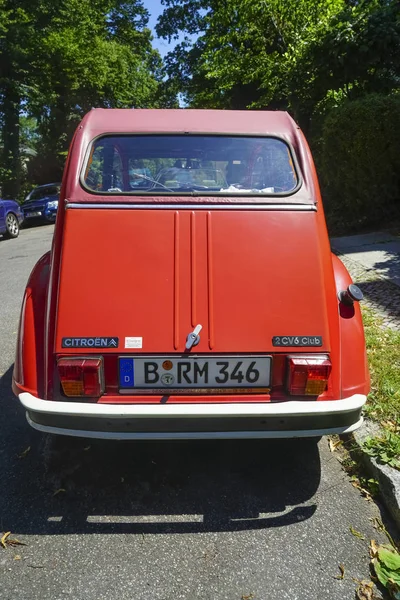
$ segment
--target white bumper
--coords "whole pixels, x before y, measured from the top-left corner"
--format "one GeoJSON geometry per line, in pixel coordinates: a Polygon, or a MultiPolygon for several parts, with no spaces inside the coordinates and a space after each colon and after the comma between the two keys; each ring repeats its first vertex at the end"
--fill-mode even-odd
{"type": "Polygon", "coordinates": [[[203,403],[177,404],[105,404],[41,400],[28,393],[20,393],[19,398],[27,413],[27,419],[32,427],[45,432],[73,436],[115,439],[186,439],[306,437],[351,432],[360,426],[363,420],[360,414],[362,406],[366,403],[366,396],[357,394],[345,399],[330,401],[321,401],[309,400],[268,403],[233,403],[207,404],[203,403]],[[251,423],[251,428],[245,427],[251,423]]]}

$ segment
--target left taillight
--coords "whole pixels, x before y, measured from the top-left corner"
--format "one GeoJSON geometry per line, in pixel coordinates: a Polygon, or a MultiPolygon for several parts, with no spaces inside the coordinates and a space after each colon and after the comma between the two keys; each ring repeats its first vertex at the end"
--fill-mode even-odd
{"type": "Polygon", "coordinates": [[[331,362],[327,356],[288,356],[288,381],[287,383],[288,391],[291,395],[304,396],[317,396],[321,394],[326,390],[329,378],[332,368],[331,362]]]}
{"type": "Polygon", "coordinates": [[[58,358],[57,364],[60,381],[64,395],[70,397],[100,397],[104,392],[104,377],[103,360],[101,357],[79,358],[66,358],[58,358]]]}

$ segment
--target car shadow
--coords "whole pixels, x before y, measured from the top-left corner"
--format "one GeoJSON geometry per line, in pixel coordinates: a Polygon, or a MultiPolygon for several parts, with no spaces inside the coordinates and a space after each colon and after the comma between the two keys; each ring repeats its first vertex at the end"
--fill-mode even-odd
{"type": "Polygon", "coordinates": [[[2,528],[17,534],[35,534],[56,535],[72,533],[90,534],[97,533],[178,533],[235,531],[287,526],[310,518],[317,511],[314,496],[320,481],[321,468],[318,447],[314,440],[236,440],[153,442],[120,442],[57,437],[41,434],[28,427],[18,401],[11,392],[11,367],[0,380],[0,398],[3,414],[0,429],[4,443],[0,455],[3,467],[3,481],[7,482],[2,491],[2,528]]]}
{"type": "Polygon", "coordinates": [[[27,230],[35,227],[39,227],[54,226],[54,222],[50,222],[42,220],[43,219],[30,219],[28,220],[24,220],[23,224],[22,225],[22,229],[27,230]]]}
{"type": "Polygon", "coordinates": [[[10,238],[8,237],[4,234],[0,233],[0,243],[3,242],[9,242],[14,241],[19,238],[10,238]]]}

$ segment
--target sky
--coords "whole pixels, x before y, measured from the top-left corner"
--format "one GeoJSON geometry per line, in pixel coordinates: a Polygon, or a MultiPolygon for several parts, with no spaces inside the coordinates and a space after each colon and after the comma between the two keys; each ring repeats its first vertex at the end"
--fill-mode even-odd
{"type": "Polygon", "coordinates": [[[155,30],[154,30],[158,17],[163,11],[165,7],[161,4],[161,0],[143,0],[143,3],[146,9],[149,11],[150,15],[148,26],[153,32],[154,38],[153,42],[153,46],[159,51],[163,58],[177,43],[174,39],[169,45],[167,40],[159,39],[156,36],[155,30]]]}
{"type": "MultiPolygon", "coordinates": [[[[153,47],[157,49],[163,58],[177,43],[183,40],[184,36],[185,35],[181,35],[178,40],[172,40],[169,45],[168,41],[160,38],[157,38],[155,30],[155,26],[157,22],[158,17],[166,7],[161,4],[161,0],[143,0],[143,3],[146,9],[149,11],[150,15],[148,26],[153,32],[154,39],[153,42],[153,47]]],[[[194,35],[191,39],[195,39],[194,35]]]]}

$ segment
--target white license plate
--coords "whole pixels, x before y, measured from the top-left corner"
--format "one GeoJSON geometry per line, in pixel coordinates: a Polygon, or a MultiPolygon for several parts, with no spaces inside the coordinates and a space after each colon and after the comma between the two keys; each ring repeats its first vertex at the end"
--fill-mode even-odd
{"type": "Polygon", "coordinates": [[[35,217],[42,216],[42,212],[38,211],[34,212],[28,212],[26,215],[26,217],[35,217]]]}
{"type": "Polygon", "coordinates": [[[266,388],[270,386],[271,363],[273,359],[269,356],[250,355],[243,356],[180,356],[119,357],[119,382],[121,391],[144,389],[205,389],[262,388],[266,388]]]}

